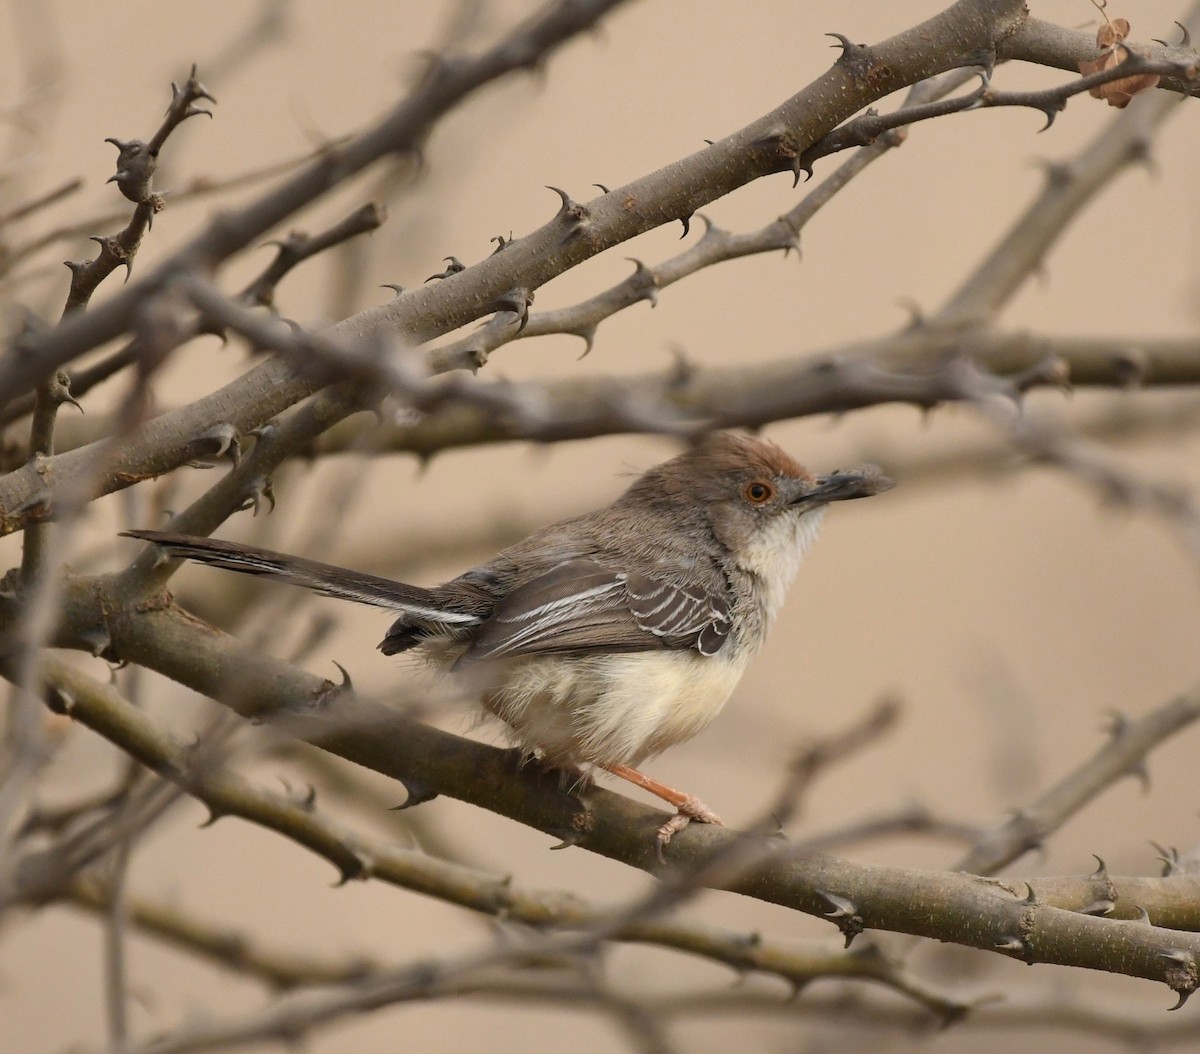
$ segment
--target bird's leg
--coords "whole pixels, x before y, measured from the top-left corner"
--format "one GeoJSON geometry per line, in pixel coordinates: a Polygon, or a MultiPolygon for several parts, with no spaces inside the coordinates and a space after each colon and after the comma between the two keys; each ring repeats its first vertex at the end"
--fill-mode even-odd
{"type": "Polygon", "coordinates": [[[612,774],[628,781],[671,804],[678,812],[659,828],[657,835],[657,850],[660,861],[664,861],[662,850],[668,844],[675,833],[683,829],[693,820],[723,826],[721,819],[694,796],[674,789],[647,776],[634,768],[620,764],[611,764],[601,766],[612,774]]]}

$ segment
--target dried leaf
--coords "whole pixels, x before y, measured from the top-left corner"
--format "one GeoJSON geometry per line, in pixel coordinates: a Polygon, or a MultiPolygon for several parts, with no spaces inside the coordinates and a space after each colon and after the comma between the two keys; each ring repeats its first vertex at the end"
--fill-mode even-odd
{"type": "MultiPolygon", "coordinates": [[[[1097,32],[1097,44],[1102,50],[1097,59],[1078,63],[1080,71],[1084,76],[1114,68],[1127,60],[1130,50],[1143,55],[1141,49],[1122,47],[1130,31],[1130,24],[1124,17],[1104,22],[1097,32]]],[[[1125,108],[1135,94],[1155,88],[1161,79],[1157,74],[1137,74],[1090,88],[1088,93],[1095,98],[1105,100],[1111,107],[1125,108]]]]}

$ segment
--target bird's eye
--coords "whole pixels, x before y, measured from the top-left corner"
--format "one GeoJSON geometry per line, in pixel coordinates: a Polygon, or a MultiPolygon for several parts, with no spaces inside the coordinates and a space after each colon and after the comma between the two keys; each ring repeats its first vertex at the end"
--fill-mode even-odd
{"type": "Polygon", "coordinates": [[[772,500],[775,495],[775,488],[769,482],[757,480],[746,484],[743,490],[743,496],[748,503],[761,506],[772,500]]]}

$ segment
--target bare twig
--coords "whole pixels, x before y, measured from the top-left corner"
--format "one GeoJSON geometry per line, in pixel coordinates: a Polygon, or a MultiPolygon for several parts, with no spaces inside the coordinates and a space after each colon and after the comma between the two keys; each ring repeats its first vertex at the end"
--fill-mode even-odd
{"type": "Polygon", "coordinates": [[[1016,811],[1008,821],[989,832],[957,862],[954,869],[990,876],[1042,844],[1045,838],[1111,785],[1128,775],[1147,780],[1146,757],[1151,750],[1200,718],[1200,685],[1135,721],[1119,716],[1114,722],[1110,738],[1093,756],[1028,805],[1016,811]]]}

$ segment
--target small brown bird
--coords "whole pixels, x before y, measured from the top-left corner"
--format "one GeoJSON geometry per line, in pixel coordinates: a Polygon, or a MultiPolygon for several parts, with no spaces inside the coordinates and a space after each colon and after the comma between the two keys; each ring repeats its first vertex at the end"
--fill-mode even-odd
{"type": "Polygon", "coordinates": [[[608,771],[671,803],[678,812],[658,830],[658,851],[690,821],[722,822],[695,797],[675,790],[637,771],[645,760],[699,733],[719,713],[764,639],[830,502],[876,495],[893,484],[871,466],[817,478],[774,444],[739,433],[713,433],[683,454],[648,470],[612,505],[537,530],[491,559],[441,586],[424,588],[234,543],[153,531],[128,532],[161,547],[168,554],[252,574],[271,575],[322,593],[392,610],[397,616],[379,647],[387,655],[413,650],[479,687],[484,708],[505,722],[519,748],[553,766],[608,771]]]}

